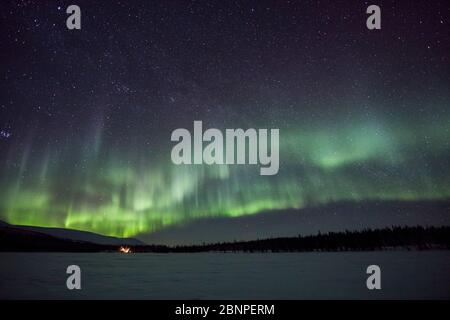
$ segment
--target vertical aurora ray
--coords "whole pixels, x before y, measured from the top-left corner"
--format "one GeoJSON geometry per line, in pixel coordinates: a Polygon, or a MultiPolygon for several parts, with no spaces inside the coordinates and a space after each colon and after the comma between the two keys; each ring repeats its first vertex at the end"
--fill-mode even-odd
{"type": "Polygon", "coordinates": [[[175,166],[169,161],[153,161],[151,154],[147,154],[148,164],[132,153],[114,154],[107,150],[99,150],[98,138],[94,139],[92,147],[84,146],[79,156],[89,161],[80,161],[85,165],[71,170],[64,169],[71,163],[69,156],[55,156],[50,152],[44,152],[39,159],[35,157],[33,162],[26,161],[27,151],[23,151],[21,164],[17,169],[4,172],[1,198],[3,217],[11,223],[32,225],[57,226],[92,231],[115,236],[129,236],[155,231],[176,224],[182,224],[192,220],[207,217],[235,217],[274,209],[297,208],[340,201],[445,199],[450,197],[450,170],[445,166],[449,151],[443,137],[448,133],[448,127],[435,125],[422,128],[421,136],[426,136],[430,144],[423,144],[414,134],[412,128],[395,126],[376,126],[372,123],[360,123],[319,130],[298,129],[281,131],[280,174],[273,176],[260,176],[258,166],[214,165],[175,166]],[[431,169],[441,166],[441,170],[431,169]]]}

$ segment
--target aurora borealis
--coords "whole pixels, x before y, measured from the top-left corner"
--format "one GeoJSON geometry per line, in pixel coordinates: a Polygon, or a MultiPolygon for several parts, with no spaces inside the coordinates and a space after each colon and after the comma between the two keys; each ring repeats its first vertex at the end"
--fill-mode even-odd
{"type": "Polygon", "coordinates": [[[396,200],[442,200],[450,198],[450,73],[448,23],[445,1],[389,4],[383,1],[383,28],[379,32],[365,29],[365,4],[320,4],[315,1],[273,3],[264,1],[230,2],[210,1],[206,3],[157,1],[105,2],[77,1],[83,15],[81,31],[68,31],[65,25],[67,3],[12,2],[2,4],[0,112],[0,219],[15,224],[66,227],[117,236],[135,236],[206,217],[235,217],[279,209],[302,208],[341,201],[396,200]],[[170,158],[170,133],[177,128],[191,128],[194,120],[202,120],[205,126],[217,128],[276,128],[280,130],[280,169],[276,176],[260,176],[258,167],[249,165],[174,165],[170,158]]]}

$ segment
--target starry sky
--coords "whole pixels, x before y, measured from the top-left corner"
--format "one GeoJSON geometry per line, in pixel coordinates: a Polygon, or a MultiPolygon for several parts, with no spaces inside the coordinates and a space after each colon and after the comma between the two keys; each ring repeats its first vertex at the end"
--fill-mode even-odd
{"type": "Polygon", "coordinates": [[[367,201],[436,201],[450,199],[450,42],[448,1],[143,1],[2,1],[0,46],[0,219],[15,224],[74,228],[116,236],[133,236],[155,232],[207,218],[236,219],[275,210],[302,209],[346,201],[361,203],[367,201]],[[201,120],[205,128],[276,128],[280,130],[280,170],[276,176],[260,176],[258,167],[250,165],[174,165],[171,161],[171,132],[178,128],[193,129],[193,120],[201,120]],[[371,31],[366,28],[366,7],[371,4],[381,5],[383,29],[371,31]],[[81,7],[81,30],[67,30],[65,10],[71,3],[81,7]]]}

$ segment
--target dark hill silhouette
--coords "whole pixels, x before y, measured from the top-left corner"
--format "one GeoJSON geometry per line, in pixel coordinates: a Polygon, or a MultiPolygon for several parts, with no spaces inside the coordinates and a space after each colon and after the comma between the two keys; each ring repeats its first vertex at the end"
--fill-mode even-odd
{"type": "Polygon", "coordinates": [[[0,251],[35,251],[44,252],[48,251],[61,252],[93,252],[106,250],[105,246],[98,245],[87,242],[75,241],[57,238],[52,236],[37,232],[28,230],[24,230],[8,226],[0,226],[0,251]]]}
{"type": "MultiPolygon", "coordinates": [[[[118,251],[121,245],[117,244],[111,245],[98,244],[85,241],[80,241],[60,238],[50,235],[32,230],[21,229],[15,226],[4,223],[0,226],[0,251],[7,252],[93,252],[118,251]]],[[[144,247],[148,250],[158,251],[157,246],[140,245],[140,247],[144,247]]]]}
{"type": "MultiPolygon", "coordinates": [[[[260,240],[209,244],[190,246],[180,246],[172,247],[160,245],[131,246],[132,252],[145,252],[172,253],[183,252],[187,253],[216,251],[217,252],[297,252],[320,251],[365,251],[395,249],[421,250],[440,249],[450,249],[450,227],[419,227],[397,227],[372,230],[333,232],[308,236],[286,237],[260,240]]],[[[79,252],[90,252],[119,251],[119,246],[109,245],[102,245],[85,242],[61,239],[37,232],[8,227],[0,227],[0,251],[79,252]]]]}
{"type": "Polygon", "coordinates": [[[12,225],[2,221],[0,221],[0,227],[6,227],[18,229],[22,230],[27,231],[37,232],[41,234],[45,234],[56,238],[73,241],[86,242],[103,245],[145,245],[145,243],[137,239],[131,238],[121,238],[109,236],[102,235],[91,232],[64,228],[44,227],[32,226],[16,225],[12,225]]]}

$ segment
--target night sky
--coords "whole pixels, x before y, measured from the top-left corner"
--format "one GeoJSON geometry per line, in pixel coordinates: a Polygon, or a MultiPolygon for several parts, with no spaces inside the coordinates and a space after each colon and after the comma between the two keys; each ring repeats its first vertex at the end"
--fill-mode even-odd
{"type": "Polygon", "coordinates": [[[302,209],[341,202],[446,200],[450,198],[450,38],[449,1],[77,1],[2,1],[0,15],[0,219],[15,224],[66,227],[117,236],[136,236],[183,225],[206,218],[237,219],[274,210],[302,209]],[[171,161],[171,132],[178,128],[193,129],[193,120],[202,120],[204,128],[276,128],[280,130],[280,169],[276,176],[261,176],[257,165],[174,165],[171,161]],[[371,4],[381,5],[383,29],[371,31],[366,28],[366,7],[371,4]],[[67,30],[65,9],[72,3],[81,7],[81,30],[67,30]]]}

